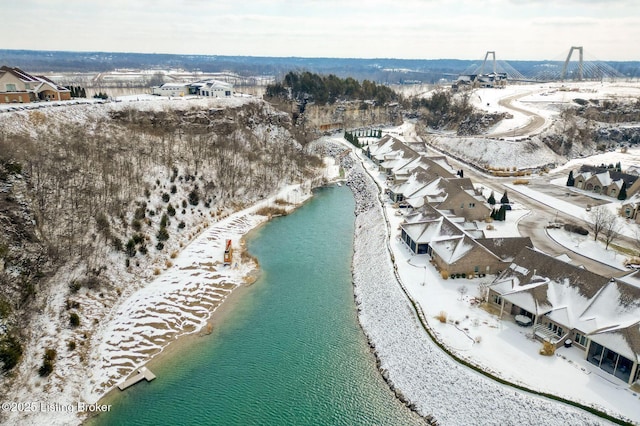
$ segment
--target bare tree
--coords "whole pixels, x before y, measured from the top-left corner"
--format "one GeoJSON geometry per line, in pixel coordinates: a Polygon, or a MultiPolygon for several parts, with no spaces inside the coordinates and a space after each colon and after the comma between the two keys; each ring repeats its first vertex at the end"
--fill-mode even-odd
{"type": "Polygon", "coordinates": [[[607,250],[611,242],[618,238],[620,229],[621,229],[622,225],[619,219],[615,214],[611,214],[611,219],[605,223],[605,225],[602,231],[606,245],[607,250]]]}
{"type": "Polygon", "coordinates": [[[463,300],[464,294],[465,296],[468,291],[468,287],[467,287],[463,285],[459,286],[457,290],[460,295],[460,299],[458,300],[463,300]]]}
{"type": "MultiPolygon", "coordinates": [[[[594,241],[596,241],[599,235],[604,232],[608,228],[615,229],[615,226],[613,226],[617,220],[617,216],[604,206],[599,206],[591,209],[588,214],[589,220],[588,225],[589,229],[593,232],[594,236],[594,241]]],[[[615,231],[619,230],[619,225],[618,227],[615,231]]]]}

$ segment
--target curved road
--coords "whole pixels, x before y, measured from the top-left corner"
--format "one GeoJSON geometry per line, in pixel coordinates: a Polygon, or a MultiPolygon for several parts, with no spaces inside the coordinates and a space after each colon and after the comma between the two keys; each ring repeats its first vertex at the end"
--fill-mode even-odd
{"type": "Polygon", "coordinates": [[[511,110],[522,114],[530,118],[528,123],[524,126],[515,128],[511,130],[486,135],[486,137],[491,137],[496,138],[505,137],[528,136],[540,130],[544,127],[546,120],[541,116],[531,111],[518,107],[514,106],[512,102],[519,99],[528,96],[534,92],[526,92],[501,99],[498,101],[499,105],[511,110]]]}

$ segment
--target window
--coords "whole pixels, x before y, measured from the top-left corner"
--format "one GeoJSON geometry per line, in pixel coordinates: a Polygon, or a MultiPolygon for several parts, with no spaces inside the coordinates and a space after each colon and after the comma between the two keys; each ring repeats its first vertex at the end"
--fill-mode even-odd
{"type": "Polygon", "coordinates": [[[502,304],[502,299],[499,295],[495,294],[494,294],[492,298],[493,303],[500,305],[502,304]]]}
{"type": "Polygon", "coordinates": [[[469,203],[469,208],[474,208],[475,207],[475,203],[469,203]]]}
{"type": "Polygon", "coordinates": [[[6,91],[9,92],[13,92],[17,91],[16,85],[12,83],[7,83],[6,86],[6,91]]]}
{"type": "Polygon", "coordinates": [[[586,347],[587,340],[586,336],[585,336],[580,333],[576,332],[575,337],[575,339],[574,339],[576,343],[584,347],[586,347]]]}

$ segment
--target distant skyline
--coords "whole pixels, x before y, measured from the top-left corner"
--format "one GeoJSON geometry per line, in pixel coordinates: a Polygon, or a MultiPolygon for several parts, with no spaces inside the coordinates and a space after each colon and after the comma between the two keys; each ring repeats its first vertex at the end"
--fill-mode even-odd
{"type": "Polygon", "coordinates": [[[0,14],[3,18],[0,33],[3,49],[126,52],[248,56],[437,59],[447,58],[478,60],[488,51],[495,51],[497,60],[563,60],[572,46],[584,46],[585,60],[624,61],[640,60],[640,0],[408,0],[402,1],[380,0],[249,0],[243,1],[215,0],[2,0],[0,14]]]}

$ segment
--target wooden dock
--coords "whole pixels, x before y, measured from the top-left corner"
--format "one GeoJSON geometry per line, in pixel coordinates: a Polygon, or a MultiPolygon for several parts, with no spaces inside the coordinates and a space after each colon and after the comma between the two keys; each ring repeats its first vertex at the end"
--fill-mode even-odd
{"type": "Polygon", "coordinates": [[[149,369],[145,367],[141,367],[136,375],[117,385],[118,388],[122,391],[144,379],[151,381],[155,379],[156,377],[149,369]]]}

